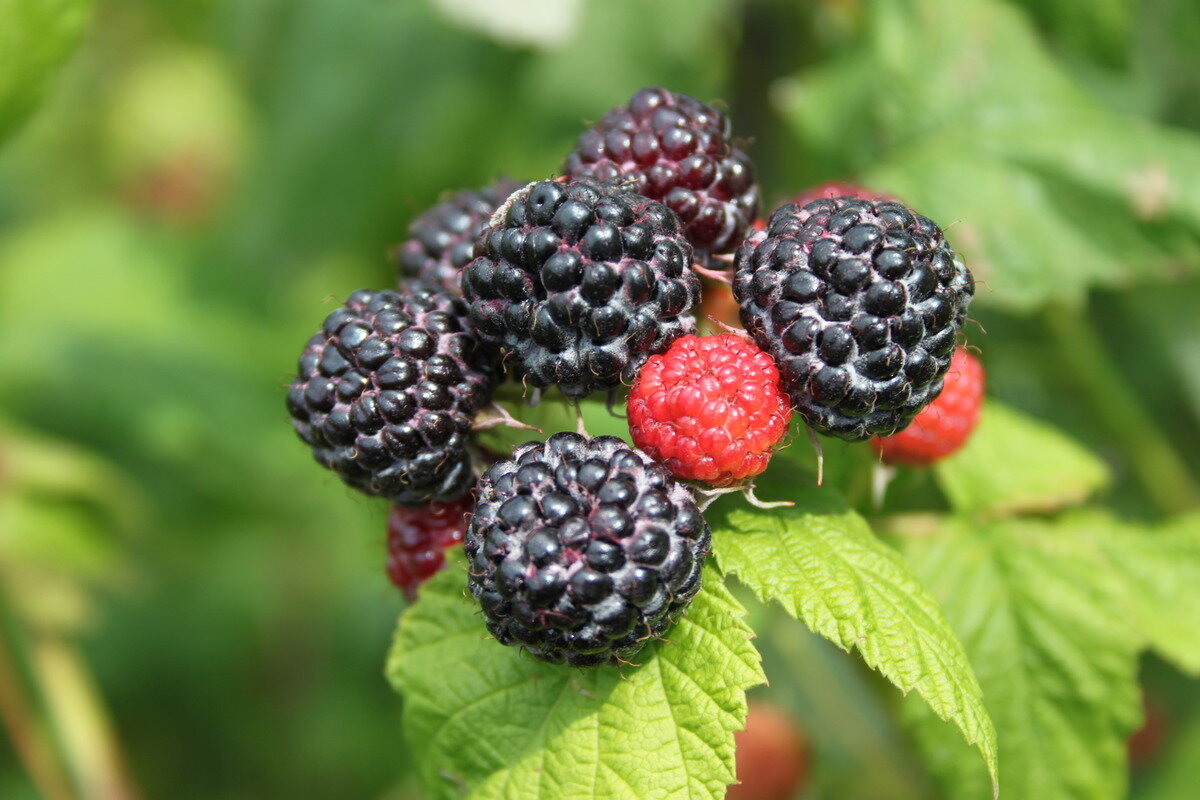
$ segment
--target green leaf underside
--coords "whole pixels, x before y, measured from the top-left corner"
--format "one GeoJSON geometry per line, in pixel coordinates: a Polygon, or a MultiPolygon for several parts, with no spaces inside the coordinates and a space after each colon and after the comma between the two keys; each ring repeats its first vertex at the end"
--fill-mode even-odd
{"type": "Polygon", "coordinates": [[[981,691],[961,646],[932,595],[921,585],[898,553],[875,537],[864,520],[831,491],[814,488],[790,489],[771,484],[764,496],[788,496],[797,506],[766,511],[753,508],[739,497],[721,501],[712,516],[714,549],[723,570],[736,576],[764,601],[778,601],[791,615],[846,650],[856,649],[867,664],[905,692],[916,690],[937,716],[956,725],[967,742],[977,746],[989,773],[996,772],[996,738],[981,691]]]}
{"type": "Polygon", "coordinates": [[[954,509],[965,515],[1001,516],[1030,511],[1044,512],[1078,503],[1109,483],[1109,472],[1103,462],[1055,428],[993,400],[984,403],[978,427],[962,450],[936,464],[933,473],[954,509]]]}
{"type": "Polygon", "coordinates": [[[461,565],[444,571],[422,589],[420,601],[402,615],[386,672],[405,702],[404,727],[429,798],[519,798],[721,798],[735,778],[733,732],[743,726],[746,712],[745,689],[765,680],[743,611],[711,567],[705,571],[704,586],[682,619],[668,633],[669,641],[650,645],[631,659],[640,666],[603,667],[586,670],[540,663],[515,648],[502,646],[488,636],[475,604],[466,599],[461,565]]]}
{"type": "Polygon", "coordinates": [[[1142,278],[1167,278],[1200,268],[1200,136],[1112,113],[1062,70],[1046,50],[1029,19],[1007,4],[988,0],[884,0],[869,7],[867,34],[838,61],[784,85],[776,96],[784,113],[816,153],[861,171],[866,185],[894,194],[942,224],[954,246],[963,252],[980,285],[976,300],[1026,312],[1051,301],[1079,302],[1090,285],[1118,286],[1142,278]],[[865,118],[872,129],[847,142],[842,132],[861,130],[865,118]]]}
{"type": "MultiPolygon", "coordinates": [[[[1096,532],[1086,527],[1030,521],[1013,521],[975,529],[964,527],[904,540],[903,549],[920,577],[935,591],[974,665],[996,725],[999,743],[1000,783],[1007,797],[1046,800],[1107,800],[1126,796],[1125,740],[1137,724],[1140,709],[1137,682],[1138,639],[1126,609],[1127,597],[1093,538],[1096,532]]],[[[929,712],[915,703],[903,708],[930,767],[951,800],[983,797],[988,778],[973,760],[963,757],[955,740],[929,712]]]]}

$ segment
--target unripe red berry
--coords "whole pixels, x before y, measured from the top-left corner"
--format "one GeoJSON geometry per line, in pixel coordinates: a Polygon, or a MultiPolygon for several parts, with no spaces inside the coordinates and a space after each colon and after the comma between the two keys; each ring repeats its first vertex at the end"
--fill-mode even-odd
{"type": "Polygon", "coordinates": [[[809,765],[808,744],[792,718],[776,707],[762,702],[751,702],[749,708],[745,730],[735,733],[737,783],[729,787],[727,800],[787,800],[794,796],[807,777],[809,765]]]}
{"type": "Polygon", "coordinates": [[[651,357],[634,382],[629,399],[630,430],[634,443],[678,477],[720,487],[733,486],[764,471],[773,452],[786,433],[791,415],[790,402],[780,387],[779,372],[771,358],[745,337],[730,334],[706,337],[686,336],[676,341],[665,353],[651,357]]]}
{"type": "Polygon", "coordinates": [[[933,402],[920,412],[906,429],[891,436],[872,439],[872,445],[886,463],[914,466],[927,466],[955,452],[965,444],[977,425],[984,392],[985,376],[982,364],[965,349],[959,346],[955,351],[940,394],[933,402]]]}
{"type": "Polygon", "coordinates": [[[462,542],[474,504],[473,498],[469,495],[463,499],[449,503],[432,503],[419,507],[394,506],[389,517],[387,543],[388,551],[387,572],[392,583],[402,590],[410,601],[415,600],[417,588],[433,576],[445,564],[445,550],[462,542]]]}

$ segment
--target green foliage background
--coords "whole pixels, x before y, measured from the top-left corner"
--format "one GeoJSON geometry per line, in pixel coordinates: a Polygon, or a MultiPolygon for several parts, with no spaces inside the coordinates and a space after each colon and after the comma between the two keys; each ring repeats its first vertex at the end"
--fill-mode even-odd
{"type": "MultiPolygon", "coordinates": [[[[1073,634],[1046,650],[1079,648],[1087,657],[1046,666],[1073,675],[1085,711],[1064,718],[1083,738],[1064,737],[1055,797],[1120,797],[1120,741],[1137,719],[1136,670],[1169,720],[1164,751],[1131,773],[1133,798],[1189,799],[1200,776],[1200,691],[1174,668],[1200,669],[1180,593],[1196,582],[1154,568],[1122,585],[1086,586],[1095,563],[1136,563],[1137,533],[1200,504],[1200,57],[1200,6],[1189,0],[882,0],[655,0],[564,0],[540,17],[502,3],[419,0],[0,0],[0,628],[37,715],[51,720],[46,747],[74,765],[71,780],[94,789],[110,773],[77,756],[103,750],[39,672],[65,646],[90,673],[135,782],[148,797],[418,797],[419,764],[403,742],[399,701],[381,672],[401,600],[382,576],[385,506],[355,496],[314,466],[287,426],[282,390],[302,343],[335,302],[353,290],[394,280],[385,256],[412,218],[446,190],[553,173],[582,125],[644,84],[660,84],[725,104],[756,162],[769,204],[821,180],[851,179],[898,194],[943,223],[982,280],[970,340],[982,350],[996,404],[987,435],[936,476],[905,474],[893,488],[893,510],[955,510],[959,518],[937,536],[895,530],[895,543],[963,639],[987,698],[1006,697],[1005,635],[968,602],[973,590],[1031,574],[1044,596],[1013,596],[1008,618],[1038,632],[1043,608],[1059,607],[1073,634]],[[1047,520],[1040,516],[1099,490],[1106,510],[1047,520]],[[1159,654],[1140,657],[1132,623],[1159,654]],[[1038,518],[997,521],[1018,510],[1038,518]]],[[[705,602],[747,607],[774,697],[812,731],[818,755],[809,798],[936,798],[940,777],[961,769],[962,735],[758,597],[775,599],[836,640],[784,587],[745,573],[777,544],[764,531],[774,523],[722,502],[758,538],[729,540],[721,562],[753,588],[705,602]]],[[[847,525],[833,551],[866,554],[847,569],[890,575],[899,561],[849,508],[870,512],[853,454],[831,445],[830,480],[848,493],[847,525]]],[[[954,708],[954,687],[922,685],[919,664],[888,675],[969,733],[980,723],[954,708]]],[[[11,749],[0,747],[0,797],[40,796],[11,749]]],[[[1163,531],[1185,556],[1193,539],[1186,518],[1163,531]]],[[[796,547],[820,548],[828,537],[817,524],[796,547]]],[[[1005,758],[1004,701],[992,711],[1005,758]]],[[[986,774],[961,777],[986,795],[986,774]]],[[[1035,796],[1017,781],[1008,797],[1035,796]]]]}

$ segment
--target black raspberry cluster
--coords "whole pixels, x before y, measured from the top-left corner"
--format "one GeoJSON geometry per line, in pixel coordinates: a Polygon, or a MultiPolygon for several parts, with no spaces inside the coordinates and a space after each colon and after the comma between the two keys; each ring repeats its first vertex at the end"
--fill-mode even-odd
{"type": "Polygon", "coordinates": [[[494,637],[547,661],[587,666],[624,660],[681,616],[699,588],[710,535],[689,480],[731,487],[761,471],[784,433],[792,406],[815,431],[852,440],[899,431],[939,393],[973,287],[969,274],[934,223],[893,201],[850,195],[780,206],[766,225],[756,224],[760,193],[751,160],[734,144],[725,114],[687,95],[648,87],[581,134],[559,177],[521,185],[507,180],[452,196],[415,219],[395,254],[400,277],[394,289],[357,291],[328,317],[304,350],[287,398],[294,426],[319,462],[356,490],[390,500],[389,575],[410,594],[444,562],[443,548],[464,541],[470,586],[494,637]],[[486,453],[474,441],[498,383],[506,378],[536,393],[554,388],[572,400],[635,386],[630,412],[633,447],[619,438],[556,432],[502,457],[486,453]],[[748,337],[695,338],[702,276],[728,269],[748,337]]]}

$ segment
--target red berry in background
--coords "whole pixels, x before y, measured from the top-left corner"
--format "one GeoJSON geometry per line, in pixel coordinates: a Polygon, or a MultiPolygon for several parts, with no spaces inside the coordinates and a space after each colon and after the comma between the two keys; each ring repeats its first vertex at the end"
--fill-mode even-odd
{"type": "Polygon", "coordinates": [[[387,543],[388,551],[387,572],[392,583],[402,590],[410,601],[415,600],[417,588],[429,579],[444,565],[446,548],[462,543],[474,503],[473,498],[469,495],[463,499],[449,503],[433,503],[419,507],[394,506],[389,517],[387,543]]]}
{"type": "Polygon", "coordinates": [[[790,717],[775,706],[760,702],[750,702],[746,728],[735,734],[737,784],[730,786],[727,795],[728,800],[788,800],[794,796],[807,777],[809,764],[807,743],[800,730],[790,717]]]}
{"type": "Polygon", "coordinates": [[[873,201],[882,201],[895,200],[896,198],[855,184],[843,182],[827,182],[808,189],[801,192],[788,201],[800,206],[804,206],[816,200],[851,196],[873,201]]]}
{"type": "Polygon", "coordinates": [[[1168,731],[1168,715],[1160,699],[1144,691],[1142,695],[1143,715],[1143,724],[1127,739],[1127,752],[1131,763],[1136,766],[1144,766],[1155,760],[1162,750],[1168,731]]]}
{"type": "Polygon", "coordinates": [[[891,436],[871,439],[871,444],[886,463],[914,466],[927,466],[951,454],[964,445],[977,425],[985,387],[985,374],[980,362],[960,346],[955,351],[940,394],[933,402],[920,412],[906,429],[891,436]]]}
{"type": "Polygon", "coordinates": [[[634,443],[677,477],[722,487],[735,485],[765,470],[775,447],[786,434],[791,415],[790,402],[780,387],[779,373],[771,357],[746,338],[729,334],[709,337],[685,336],[673,343],[665,353],[650,357],[632,386],[629,402],[630,430],[634,443]]]}

